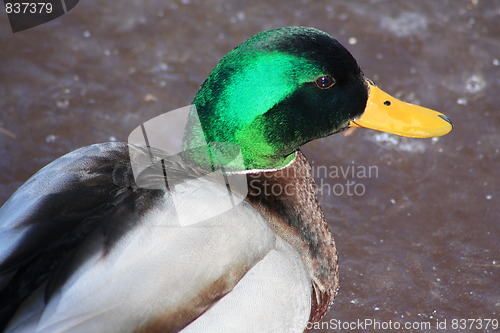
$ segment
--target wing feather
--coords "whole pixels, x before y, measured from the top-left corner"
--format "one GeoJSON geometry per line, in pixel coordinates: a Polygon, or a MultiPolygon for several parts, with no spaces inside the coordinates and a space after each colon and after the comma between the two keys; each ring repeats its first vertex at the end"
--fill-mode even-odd
{"type": "MultiPolygon", "coordinates": [[[[195,224],[184,226],[178,224],[169,191],[139,188],[135,184],[130,165],[128,144],[108,143],[83,148],[62,157],[41,170],[22,186],[5,204],[0,210],[0,280],[5,286],[0,293],[0,326],[10,322],[6,332],[32,332],[34,327],[41,332],[120,332],[148,330],[155,326],[163,332],[176,331],[186,326],[232,289],[245,274],[275,246],[275,237],[260,214],[244,201],[229,211],[195,224]]],[[[210,209],[210,203],[196,202],[198,212],[210,209]]],[[[148,176],[154,181],[154,173],[148,176]]]]}

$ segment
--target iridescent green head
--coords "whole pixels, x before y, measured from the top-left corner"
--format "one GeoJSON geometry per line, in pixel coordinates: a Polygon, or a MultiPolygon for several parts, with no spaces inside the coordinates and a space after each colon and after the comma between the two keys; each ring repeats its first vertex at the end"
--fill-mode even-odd
{"type": "MultiPolygon", "coordinates": [[[[246,169],[263,169],[284,167],[294,156],[294,152],[302,145],[312,140],[333,134],[347,127],[350,121],[363,113],[368,97],[368,89],[358,64],[349,52],[331,36],[317,29],[302,27],[288,27],[262,32],[254,36],[225,55],[202,85],[194,100],[203,132],[198,125],[187,129],[184,141],[184,150],[194,152],[201,142],[227,142],[237,145],[241,151],[246,169]]],[[[187,154],[199,164],[207,163],[193,153],[187,154]]]]}

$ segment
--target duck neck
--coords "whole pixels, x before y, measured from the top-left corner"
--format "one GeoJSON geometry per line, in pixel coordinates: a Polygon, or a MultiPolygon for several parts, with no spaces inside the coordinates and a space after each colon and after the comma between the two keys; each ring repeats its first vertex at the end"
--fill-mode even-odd
{"type": "MultiPolygon", "coordinates": [[[[218,98],[206,98],[203,93],[207,93],[202,89],[195,99],[188,120],[183,140],[183,147],[184,153],[188,160],[206,169],[216,169],[221,167],[235,171],[256,169],[261,170],[280,169],[289,164],[295,156],[295,152],[293,140],[287,140],[279,135],[269,135],[269,133],[277,133],[270,127],[274,126],[267,118],[265,111],[251,120],[243,120],[237,117],[232,117],[230,112],[221,108],[221,104],[215,102],[218,98]]],[[[237,113],[247,114],[249,110],[241,109],[237,113]]]]}
{"type": "MultiPolygon", "coordinates": [[[[192,114],[189,119],[187,128],[185,132],[183,144],[184,155],[191,162],[205,169],[217,169],[222,167],[228,170],[237,171],[258,169],[258,170],[281,169],[290,163],[295,156],[295,151],[281,151],[266,138],[258,128],[251,127],[241,128],[227,127],[224,131],[219,131],[210,126],[218,120],[207,119],[192,114]]],[[[192,110],[193,113],[197,112],[192,110]]]]}

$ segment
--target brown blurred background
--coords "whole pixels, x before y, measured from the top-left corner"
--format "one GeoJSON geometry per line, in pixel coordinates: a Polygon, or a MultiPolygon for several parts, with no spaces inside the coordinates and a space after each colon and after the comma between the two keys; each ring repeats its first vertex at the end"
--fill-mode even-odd
{"type": "MultiPolygon", "coordinates": [[[[82,1],[69,13],[47,24],[13,34],[3,11],[0,18],[0,205],[30,176],[53,159],[79,147],[105,141],[125,141],[132,129],[155,116],[190,103],[200,84],[222,56],[235,46],[259,31],[290,25],[314,26],[333,35],[352,52],[365,73],[386,91],[400,98],[441,111],[451,118],[455,127],[449,135],[436,139],[405,139],[368,130],[356,130],[310,143],[302,149],[314,165],[332,167],[377,167],[378,177],[317,177],[318,184],[361,184],[366,191],[361,196],[324,193],[319,197],[336,240],[340,257],[341,290],[325,320],[353,321],[371,319],[383,322],[432,322],[431,332],[445,332],[435,327],[436,322],[447,320],[447,332],[459,331],[450,327],[452,319],[499,318],[500,298],[499,163],[500,129],[500,1],[473,0],[419,1],[286,1],[260,2],[127,0],[123,1],[82,1]]],[[[381,331],[369,327],[356,331],[363,332],[381,331]]],[[[335,332],[333,328],[317,332],[335,332]]]]}

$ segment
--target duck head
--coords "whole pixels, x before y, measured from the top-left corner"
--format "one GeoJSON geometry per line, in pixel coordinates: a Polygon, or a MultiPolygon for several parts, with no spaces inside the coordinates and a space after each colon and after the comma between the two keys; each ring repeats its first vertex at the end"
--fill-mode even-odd
{"type": "Polygon", "coordinates": [[[326,33],[316,29],[303,27],[286,27],[262,32],[252,37],[224,56],[202,85],[194,100],[183,144],[189,158],[202,165],[214,164],[202,158],[195,151],[204,143],[227,143],[241,151],[245,169],[277,169],[285,166],[294,158],[296,150],[307,142],[339,132],[351,126],[370,128],[410,137],[430,137],[443,135],[451,131],[451,124],[445,116],[437,112],[399,101],[385,93],[364,77],[355,59],[338,41],[326,33]]]}

